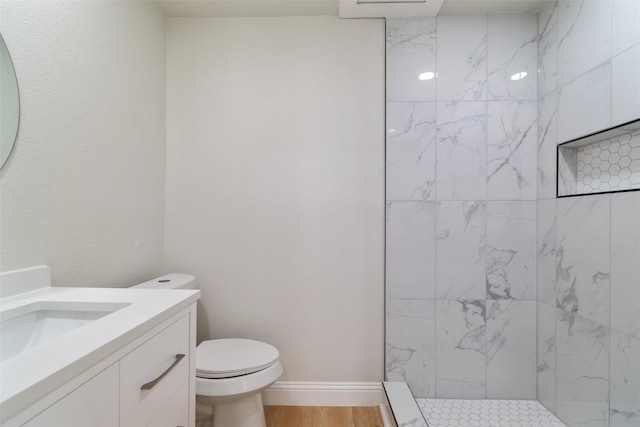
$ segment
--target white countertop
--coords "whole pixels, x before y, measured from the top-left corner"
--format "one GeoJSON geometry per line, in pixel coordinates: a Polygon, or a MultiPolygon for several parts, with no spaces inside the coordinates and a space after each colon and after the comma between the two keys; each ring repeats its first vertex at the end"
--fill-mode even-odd
{"type": "Polygon", "coordinates": [[[200,290],[171,290],[114,288],[79,288],[47,287],[36,290],[0,299],[0,310],[2,311],[41,301],[103,303],[124,303],[129,305],[81,327],[56,337],[33,348],[0,363],[0,413],[4,420],[115,352],[196,301],[200,296],[200,290]]]}

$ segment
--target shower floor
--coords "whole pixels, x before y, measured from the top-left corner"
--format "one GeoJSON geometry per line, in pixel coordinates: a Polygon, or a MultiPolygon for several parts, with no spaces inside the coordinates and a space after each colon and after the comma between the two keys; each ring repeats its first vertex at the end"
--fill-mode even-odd
{"type": "Polygon", "coordinates": [[[433,399],[417,398],[415,400],[429,426],[430,427],[562,427],[567,426],[557,418],[538,401],[530,400],[469,400],[447,399],[433,399]]]}

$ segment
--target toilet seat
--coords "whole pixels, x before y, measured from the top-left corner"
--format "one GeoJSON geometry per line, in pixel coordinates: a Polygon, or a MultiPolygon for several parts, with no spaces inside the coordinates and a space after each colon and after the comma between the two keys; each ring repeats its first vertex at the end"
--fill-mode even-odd
{"type": "Polygon", "coordinates": [[[215,398],[220,402],[236,399],[240,397],[253,395],[265,389],[274,383],[283,374],[283,365],[277,360],[273,365],[254,373],[228,378],[210,379],[206,378],[196,377],[196,399],[199,401],[215,398]]]}
{"type": "Polygon", "coordinates": [[[255,373],[273,365],[278,361],[279,353],[276,348],[268,344],[254,340],[234,338],[230,339],[220,339],[204,341],[196,347],[196,377],[208,379],[219,379],[230,378],[255,373]]]}

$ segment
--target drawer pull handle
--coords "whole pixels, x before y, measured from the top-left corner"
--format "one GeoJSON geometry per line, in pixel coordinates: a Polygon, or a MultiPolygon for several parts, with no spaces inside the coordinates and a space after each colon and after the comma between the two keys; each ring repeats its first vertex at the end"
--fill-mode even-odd
{"type": "Polygon", "coordinates": [[[158,377],[156,379],[141,386],[141,390],[150,390],[154,387],[185,357],[185,354],[178,354],[175,356],[175,360],[171,366],[158,377]]]}

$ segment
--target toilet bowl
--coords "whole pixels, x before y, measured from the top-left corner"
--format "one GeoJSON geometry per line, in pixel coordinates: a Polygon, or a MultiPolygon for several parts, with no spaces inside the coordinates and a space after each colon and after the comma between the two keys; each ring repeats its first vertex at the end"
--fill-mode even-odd
{"type": "MultiPolygon", "coordinates": [[[[196,348],[196,419],[198,427],[266,427],[261,392],[273,384],[283,374],[283,367],[279,360],[279,353],[276,348],[268,344],[255,340],[235,338],[202,341],[196,348]]],[[[176,289],[194,289],[196,284],[194,276],[183,274],[169,274],[135,286],[133,288],[176,289]]]]}
{"type": "Polygon", "coordinates": [[[274,383],[282,374],[283,368],[278,359],[279,354],[275,347],[262,342],[244,339],[221,339],[202,342],[196,349],[196,401],[202,414],[207,405],[212,407],[214,427],[266,427],[261,396],[261,392],[274,383]]]}

